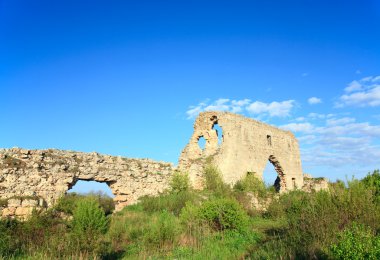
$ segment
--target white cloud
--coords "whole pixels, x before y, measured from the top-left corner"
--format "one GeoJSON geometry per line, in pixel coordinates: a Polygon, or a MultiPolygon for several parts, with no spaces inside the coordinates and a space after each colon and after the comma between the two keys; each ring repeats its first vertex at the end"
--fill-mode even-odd
{"type": "Polygon", "coordinates": [[[312,124],[308,123],[291,123],[289,124],[288,124],[280,126],[280,128],[294,132],[298,132],[309,133],[314,129],[314,126],[312,124]]]}
{"type": "Polygon", "coordinates": [[[362,90],[363,86],[357,81],[356,80],[352,81],[345,89],[344,88],[345,92],[349,93],[355,91],[362,90]]]}
{"type": "Polygon", "coordinates": [[[267,114],[272,117],[286,117],[290,115],[290,113],[294,106],[295,102],[294,100],[286,100],[288,101],[276,102],[266,103],[258,101],[252,103],[246,107],[247,111],[251,114],[257,115],[258,114],[267,114]]]}
{"type": "Polygon", "coordinates": [[[313,113],[309,113],[308,116],[308,118],[313,119],[323,119],[330,118],[334,116],[334,114],[322,114],[311,112],[313,113]]]}
{"type": "Polygon", "coordinates": [[[356,121],[356,119],[355,118],[345,117],[344,118],[334,119],[336,118],[328,119],[326,122],[326,123],[328,126],[343,125],[350,123],[352,123],[356,121]]]}
{"type": "Polygon", "coordinates": [[[354,81],[350,83],[345,89],[346,94],[345,94],[340,97],[339,101],[336,105],[336,107],[352,106],[367,107],[367,106],[372,107],[380,106],[380,84],[377,83],[380,82],[380,76],[370,77],[365,77],[358,81],[354,81]]]}
{"type": "Polygon", "coordinates": [[[342,95],[340,99],[343,105],[347,105],[362,106],[362,107],[367,106],[375,107],[380,105],[380,85],[375,85],[374,87],[368,90],[357,92],[347,95],[342,95]]]}
{"type": "Polygon", "coordinates": [[[304,117],[297,117],[295,120],[295,121],[300,122],[304,121],[307,119],[304,117]]]}
{"type": "Polygon", "coordinates": [[[311,105],[313,105],[322,103],[322,100],[319,98],[316,97],[312,97],[308,99],[308,103],[311,105]]]}
{"type": "Polygon", "coordinates": [[[374,125],[368,122],[356,122],[356,119],[352,117],[341,117],[331,114],[324,115],[324,114],[311,113],[304,121],[280,126],[280,128],[294,132],[296,134],[301,146],[302,160],[306,168],[317,166],[328,166],[336,168],[353,167],[377,167],[380,160],[380,148],[377,144],[380,137],[380,125],[374,125]],[[318,121],[318,125],[307,122],[309,120],[314,120],[319,119],[324,121],[318,121]]]}
{"type": "Polygon", "coordinates": [[[249,113],[253,115],[261,115],[273,117],[285,117],[289,116],[291,111],[295,104],[294,100],[289,100],[280,102],[276,102],[266,103],[258,101],[253,102],[249,99],[233,100],[221,98],[212,102],[209,100],[202,102],[195,106],[190,106],[186,113],[188,119],[193,119],[200,113],[204,111],[227,111],[235,113],[249,113]]]}

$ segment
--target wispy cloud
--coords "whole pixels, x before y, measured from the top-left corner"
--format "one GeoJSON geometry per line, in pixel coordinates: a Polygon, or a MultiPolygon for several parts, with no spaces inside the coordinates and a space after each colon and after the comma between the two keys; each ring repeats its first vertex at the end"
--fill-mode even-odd
{"type": "Polygon", "coordinates": [[[313,132],[314,126],[310,123],[292,123],[288,124],[280,126],[282,129],[294,132],[303,133],[309,133],[313,132]]]}
{"type": "Polygon", "coordinates": [[[373,107],[380,106],[380,76],[370,76],[357,81],[352,81],[345,89],[346,93],[339,98],[339,102],[336,103],[336,107],[354,106],[363,107],[373,107]]]}
{"type": "Polygon", "coordinates": [[[324,117],[324,125],[315,125],[309,122],[293,123],[280,126],[280,128],[294,132],[297,136],[300,142],[302,148],[302,158],[306,165],[313,166],[320,166],[343,167],[349,165],[357,165],[366,166],[380,162],[380,147],[376,144],[375,140],[380,138],[380,125],[373,125],[368,122],[356,122],[356,119],[351,117],[336,117],[330,118],[324,117]],[[308,146],[307,150],[304,146],[308,146]]]}
{"type": "Polygon", "coordinates": [[[319,98],[316,97],[312,97],[308,99],[308,103],[311,105],[314,105],[322,103],[322,100],[319,98]]]}
{"type": "Polygon", "coordinates": [[[233,100],[221,98],[214,101],[208,100],[202,102],[194,106],[190,106],[186,113],[188,119],[192,119],[196,117],[200,112],[207,111],[227,111],[235,113],[247,113],[252,115],[256,115],[274,117],[286,117],[290,115],[292,109],[294,108],[295,102],[294,100],[289,100],[278,102],[276,101],[269,103],[258,101],[253,102],[249,99],[233,100]]]}
{"type": "Polygon", "coordinates": [[[295,100],[286,100],[288,101],[276,102],[266,103],[258,101],[252,103],[247,106],[246,108],[249,113],[253,115],[266,114],[267,114],[271,117],[288,117],[295,104],[295,100]]]}

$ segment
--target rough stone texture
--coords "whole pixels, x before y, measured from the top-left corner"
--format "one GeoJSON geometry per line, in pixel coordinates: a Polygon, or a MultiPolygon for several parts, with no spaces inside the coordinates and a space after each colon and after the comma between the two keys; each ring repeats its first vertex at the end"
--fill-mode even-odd
{"type": "Polygon", "coordinates": [[[282,130],[264,123],[238,115],[226,112],[204,112],[199,115],[194,125],[194,132],[189,143],[183,151],[179,161],[179,168],[189,173],[191,181],[196,188],[202,188],[202,169],[206,160],[209,160],[220,169],[223,178],[226,183],[233,184],[237,181],[245,176],[248,172],[254,173],[261,179],[268,160],[274,165],[275,169],[278,174],[277,185],[280,192],[303,187],[304,183],[298,141],[291,132],[282,130]],[[220,145],[218,143],[218,137],[219,133],[214,129],[214,125],[219,125],[223,132],[223,139],[220,145]],[[207,141],[204,150],[201,149],[198,143],[201,136],[207,141]]]}
{"type": "Polygon", "coordinates": [[[307,192],[317,191],[316,192],[323,190],[328,190],[329,188],[329,180],[326,178],[314,178],[309,174],[304,174],[304,183],[303,190],[307,192]]]}
{"type": "MultiPolygon", "coordinates": [[[[167,189],[171,174],[175,170],[170,163],[158,162],[147,159],[133,159],[104,155],[96,153],[84,153],[51,149],[45,150],[29,150],[17,148],[10,149],[0,149],[0,216],[9,217],[19,217],[23,218],[32,212],[33,208],[40,209],[51,206],[79,180],[92,180],[106,183],[110,188],[115,196],[116,210],[120,210],[125,206],[137,202],[138,198],[145,195],[157,195],[167,189]]],[[[321,178],[314,179],[307,175],[303,176],[298,142],[292,133],[239,115],[225,112],[203,112],[197,118],[194,127],[194,133],[189,143],[183,151],[179,160],[179,169],[188,172],[192,183],[195,188],[203,188],[203,166],[210,162],[219,168],[226,183],[233,184],[249,172],[261,177],[268,161],[272,163],[278,174],[276,185],[280,192],[296,189],[302,189],[307,191],[328,189],[328,180],[321,178]],[[221,144],[217,141],[220,134],[213,128],[218,124],[223,129],[223,139],[221,144]],[[201,149],[198,142],[202,136],[206,141],[205,150],[201,149]]],[[[265,207],[253,201],[259,207],[265,207]]]]}
{"type": "Polygon", "coordinates": [[[7,199],[8,206],[1,210],[2,216],[23,215],[30,213],[31,209],[43,205],[50,206],[79,180],[92,180],[106,183],[110,188],[115,196],[116,210],[120,210],[125,206],[136,202],[139,197],[146,195],[156,195],[164,191],[168,186],[170,176],[174,169],[170,163],[158,162],[147,159],[133,159],[103,155],[96,153],[84,153],[51,149],[47,150],[28,150],[16,148],[0,150],[0,196],[2,200],[7,199]]]}

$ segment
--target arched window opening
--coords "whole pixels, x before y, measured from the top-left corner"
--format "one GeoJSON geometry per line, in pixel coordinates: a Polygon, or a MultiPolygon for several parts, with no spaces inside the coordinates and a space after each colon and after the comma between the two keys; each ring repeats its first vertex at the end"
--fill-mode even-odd
{"type": "Polygon", "coordinates": [[[216,130],[218,138],[218,145],[221,145],[223,141],[223,132],[222,128],[217,124],[219,123],[215,123],[213,126],[213,129],[216,130]]]}
{"type": "Polygon", "coordinates": [[[89,181],[85,180],[79,180],[66,192],[68,193],[72,193],[85,194],[83,195],[90,194],[103,194],[111,198],[114,198],[112,191],[106,182],[89,181]]]}
{"type": "Polygon", "coordinates": [[[64,199],[66,199],[68,203],[73,203],[86,197],[90,197],[98,201],[99,205],[104,211],[106,215],[111,214],[115,209],[115,204],[113,200],[114,196],[110,188],[107,183],[103,182],[92,181],[84,180],[78,180],[67,192],[64,199]]]}
{"type": "Polygon", "coordinates": [[[201,150],[203,151],[205,149],[206,141],[204,137],[202,136],[198,138],[198,144],[201,150]]]}

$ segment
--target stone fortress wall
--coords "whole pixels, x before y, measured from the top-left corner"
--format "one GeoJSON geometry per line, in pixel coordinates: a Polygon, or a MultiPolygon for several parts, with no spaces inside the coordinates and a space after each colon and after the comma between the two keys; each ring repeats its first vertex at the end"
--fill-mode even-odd
{"type": "MultiPolygon", "coordinates": [[[[202,188],[202,174],[205,161],[211,160],[213,165],[217,166],[221,172],[223,178],[226,183],[233,184],[248,173],[252,173],[261,178],[263,177],[263,172],[268,161],[272,163],[278,175],[276,183],[276,188],[281,192],[296,189],[300,189],[304,187],[304,179],[302,168],[298,141],[292,133],[246,117],[227,112],[202,112],[194,123],[194,132],[188,144],[182,153],[179,162],[179,168],[189,173],[193,185],[198,188],[202,188]],[[199,146],[199,139],[203,137],[206,142],[204,149],[199,146]],[[222,133],[218,133],[216,129],[216,124],[222,129],[222,133]],[[222,141],[220,144],[218,139],[222,136],[222,141]]],[[[308,181],[309,186],[313,187],[313,181],[308,181]]]]}
{"type": "MultiPolygon", "coordinates": [[[[31,150],[16,148],[0,149],[0,217],[25,217],[35,208],[50,207],[74,185],[79,180],[91,180],[106,183],[112,191],[117,211],[130,204],[136,203],[140,197],[147,195],[158,195],[169,187],[170,177],[176,169],[172,164],[164,162],[157,162],[147,159],[134,159],[91,153],[85,153],[52,149],[44,150],[31,150]]],[[[202,189],[203,173],[203,168],[206,162],[211,160],[213,164],[219,168],[226,183],[233,184],[248,173],[255,174],[261,178],[268,160],[273,164],[278,175],[276,183],[279,192],[296,189],[314,190],[327,189],[327,179],[321,179],[317,181],[310,176],[303,176],[298,142],[291,132],[281,130],[266,124],[234,114],[225,112],[204,112],[199,115],[194,124],[194,133],[189,143],[181,153],[178,169],[188,173],[194,188],[202,189]],[[216,125],[221,126],[223,133],[222,143],[218,144],[218,132],[214,129],[216,125]],[[205,149],[201,149],[198,142],[201,137],[205,138],[206,142],[205,149]]]]}
{"type": "Polygon", "coordinates": [[[50,149],[46,150],[30,150],[14,148],[0,150],[0,200],[8,200],[7,205],[0,206],[0,216],[11,216],[16,215],[21,216],[29,214],[33,207],[51,206],[79,180],[90,180],[107,183],[115,197],[114,199],[116,210],[121,210],[124,206],[137,202],[138,198],[147,195],[156,195],[162,192],[168,187],[169,179],[173,170],[172,164],[163,162],[157,162],[147,159],[134,159],[90,153],[85,153],[50,149]]]}

